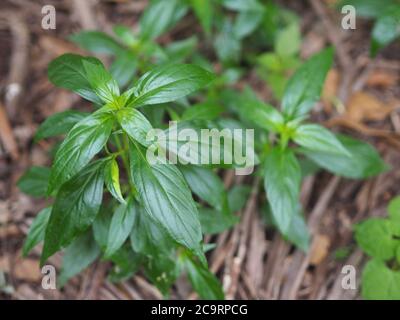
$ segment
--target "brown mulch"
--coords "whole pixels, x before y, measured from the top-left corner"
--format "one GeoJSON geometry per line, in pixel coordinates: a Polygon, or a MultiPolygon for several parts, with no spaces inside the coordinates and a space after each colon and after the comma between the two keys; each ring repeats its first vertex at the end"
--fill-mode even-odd
{"type": "MultiPolygon", "coordinates": [[[[277,232],[265,228],[260,212],[264,195],[258,192],[258,180],[234,176],[230,171],[223,173],[227,188],[242,181],[253,186],[253,192],[241,214],[241,222],[232,229],[207,240],[218,244],[209,257],[210,268],[221,279],[227,299],[359,299],[359,290],[345,290],[341,288],[342,267],[349,264],[355,266],[359,277],[365,258],[355,245],[352,236],[352,224],[368,217],[386,215],[385,208],[389,199],[399,193],[400,179],[400,102],[400,48],[397,43],[384,50],[374,61],[368,55],[370,23],[360,21],[356,30],[346,31],[340,29],[340,15],[327,7],[328,1],[281,1],[302,16],[303,45],[302,54],[304,59],[330,42],[336,46],[336,72],[328,82],[326,92],[338,96],[342,104],[334,106],[328,98],[316,106],[313,118],[338,130],[343,131],[374,144],[392,169],[376,178],[360,181],[339,178],[323,172],[305,179],[302,187],[301,198],[313,236],[311,250],[307,255],[284,241],[277,232]],[[356,92],[362,92],[361,104],[354,102],[356,92]],[[350,115],[346,107],[353,101],[350,115]],[[366,112],[364,105],[372,105],[366,112]]],[[[107,0],[102,1],[30,0],[2,0],[0,4],[0,252],[0,299],[162,299],[160,292],[139,274],[119,285],[105,281],[109,265],[100,261],[69,282],[62,291],[42,289],[38,249],[26,259],[21,259],[21,246],[33,217],[45,205],[45,201],[31,198],[21,193],[16,186],[16,181],[30,165],[49,165],[49,152],[52,146],[47,142],[33,143],[32,138],[37,127],[48,115],[71,108],[85,108],[89,105],[72,93],[54,88],[46,79],[46,66],[54,58],[62,53],[80,50],[66,40],[68,35],[83,28],[95,28],[108,32],[113,24],[120,23],[135,27],[147,1],[107,0]],[[41,28],[41,7],[51,2],[57,8],[57,30],[45,30],[41,28]]],[[[170,297],[180,299],[195,298],[185,278],[177,280],[170,297]]],[[[183,21],[185,28],[178,27],[160,41],[167,42],[185,32],[190,23],[183,21]]],[[[257,79],[253,82],[261,96],[268,98],[269,92],[257,79]]],[[[61,255],[55,255],[50,262],[57,267],[61,266],[61,255]]]]}

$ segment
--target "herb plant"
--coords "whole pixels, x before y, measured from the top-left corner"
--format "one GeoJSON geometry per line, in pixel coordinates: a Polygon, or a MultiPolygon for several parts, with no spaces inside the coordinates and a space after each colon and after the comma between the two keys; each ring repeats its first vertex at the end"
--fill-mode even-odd
{"type": "Polygon", "coordinates": [[[301,163],[308,161],[337,175],[352,178],[367,178],[378,174],[386,170],[386,166],[375,149],[368,144],[344,135],[337,135],[320,125],[306,122],[312,108],[319,99],[324,80],[333,60],[333,50],[328,48],[312,57],[300,67],[287,83],[282,100],[281,111],[261,101],[249,87],[242,95],[238,96],[234,92],[230,103],[231,107],[238,115],[243,122],[252,127],[256,127],[256,144],[260,161],[258,173],[264,180],[264,187],[268,202],[267,212],[268,218],[281,232],[288,239],[304,250],[308,248],[309,237],[308,232],[299,201],[300,187],[303,175],[301,163]]]}
{"type": "Polygon", "coordinates": [[[371,53],[374,57],[381,48],[386,46],[400,37],[400,1],[396,0],[385,0],[381,1],[367,0],[344,0],[340,2],[340,7],[347,5],[351,5],[355,8],[357,16],[375,20],[375,22],[372,30],[371,41],[371,53]]]}
{"type": "Polygon", "coordinates": [[[387,209],[389,214],[389,218],[370,218],[360,223],[355,226],[355,239],[362,250],[371,258],[365,266],[362,275],[362,296],[366,299],[387,299],[396,300],[400,299],[400,197],[396,197],[390,201],[387,209]]]}
{"type": "MultiPolygon", "coordinates": [[[[194,288],[202,298],[223,298],[223,293],[217,278],[208,271],[202,243],[202,224],[208,233],[218,232],[238,222],[230,212],[240,209],[244,201],[237,200],[238,190],[226,193],[219,178],[210,168],[197,166],[191,161],[189,166],[176,166],[172,164],[150,164],[146,157],[146,150],[150,145],[145,136],[153,127],[138,108],[145,106],[150,108],[179,99],[207,85],[215,78],[213,74],[195,65],[185,64],[164,65],[149,71],[140,77],[133,87],[121,94],[119,86],[97,58],[66,54],[52,61],[48,71],[50,80],[57,86],[71,90],[95,104],[95,111],[89,114],[75,111],[68,111],[51,116],[41,125],[36,134],[35,140],[66,134],[65,139],[58,148],[51,170],[47,168],[33,167],[19,180],[19,188],[33,196],[48,196],[54,198],[53,204],[40,212],[32,223],[23,251],[26,256],[39,242],[44,241],[41,259],[42,264],[55,253],[65,248],[62,270],[59,280],[61,286],[70,278],[88,266],[99,256],[113,262],[114,268],[110,280],[120,280],[128,277],[141,268],[147,277],[165,294],[181,272],[185,269],[194,288]],[[197,197],[211,206],[199,218],[198,205],[193,199],[191,189],[197,197]]],[[[211,144],[205,148],[213,148],[211,144]]]]}

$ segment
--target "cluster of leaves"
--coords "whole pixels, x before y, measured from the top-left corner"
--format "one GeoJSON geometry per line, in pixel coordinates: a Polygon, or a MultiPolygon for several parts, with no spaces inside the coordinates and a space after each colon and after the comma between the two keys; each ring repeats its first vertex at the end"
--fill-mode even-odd
{"type": "MultiPolygon", "coordinates": [[[[270,1],[264,4],[256,0],[152,0],[142,15],[137,32],[120,25],[113,27],[114,35],[93,31],[85,31],[72,35],[71,40],[87,51],[113,56],[109,72],[97,58],[68,54],[55,59],[49,66],[49,78],[56,86],[71,90],[94,104],[93,113],[70,110],[50,116],[39,128],[34,141],[65,135],[65,139],[57,148],[52,168],[32,167],[19,181],[20,189],[33,196],[54,198],[53,204],[40,212],[32,223],[24,248],[25,255],[43,240],[42,264],[57,251],[65,250],[59,286],[80,272],[98,258],[112,261],[113,267],[109,280],[118,281],[130,277],[139,270],[166,295],[178,276],[184,271],[201,298],[223,298],[222,289],[216,277],[208,270],[204,252],[213,247],[202,243],[202,235],[222,232],[238,222],[238,217],[233,214],[242,208],[249,193],[249,187],[239,185],[228,191],[215,171],[216,167],[237,167],[239,164],[202,165],[197,157],[177,152],[176,146],[200,144],[189,137],[167,142],[167,151],[158,146],[159,152],[172,152],[186,165],[150,164],[145,154],[151,146],[145,135],[153,128],[159,128],[165,132],[190,128],[198,132],[201,128],[218,129],[255,128],[257,155],[248,153],[254,163],[260,163],[256,174],[263,178],[267,197],[265,219],[279,229],[286,238],[305,251],[309,246],[309,234],[298,198],[302,177],[321,168],[348,178],[369,178],[387,169],[373,146],[343,135],[336,135],[319,125],[305,123],[314,104],[318,101],[324,80],[333,60],[333,51],[328,49],[316,55],[300,67],[299,51],[300,37],[298,18],[289,11],[283,10],[270,1]],[[177,24],[190,10],[196,15],[204,31],[206,43],[211,44],[224,69],[217,76],[212,73],[213,66],[197,48],[198,42],[195,36],[162,46],[157,43],[157,38],[177,24]],[[243,73],[238,64],[258,63],[276,97],[282,100],[281,111],[261,101],[249,87],[242,92],[230,89],[243,73]],[[178,126],[173,129],[166,127],[166,120],[174,120],[178,126]],[[272,47],[275,52],[260,54],[263,50],[272,47]],[[296,74],[288,81],[288,74],[297,69],[296,74]],[[203,88],[201,96],[193,94],[203,88]],[[241,52],[245,42],[246,52],[241,52]]],[[[222,146],[202,142],[199,149],[211,151],[222,146]]],[[[244,142],[232,135],[236,143],[244,142]]],[[[252,150],[253,146],[241,146],[252,150]]]]}
{"type": "MultiPolygon", "coordinates": [[[[182,270],[186,270],[195,290],[204,298],[222,298],[223,294],[218,281],[208,270],[202,244],[202,231],[209,233],[220,232],[238,221],[231,213],[244,205],[246,190],[239,186],[227,194],[219,178],[210,168],[197,166],[194,159],[188,159],[191,165],[178,167],[172,164],[149,164],[145,150],[150,146],[145,136],[152,128],[151,122],[137,109],[146,105],[156,108],[158,104],[171,102],[205,86],[215,78],[213,74],[195,65],[185,64],[164,65],[147,72],[136,81],[135,86],[121,94],[117,83],[98,59],[71,54],[66,54],[54,60],[49,66],[49,78],[57,86],[68,89],[91,101],[97,106],[95,111],[89,114],[76,111],[66,111],[49,117],[40,127],[35,136],[36,140],[67,133],[66,138],[58,148],[52,168],[33,167],[19,180],[19,187],[25,192],[34,196],[51,196],[55,198],[52,206],[42,210],[34,220],[24,246],[24,254],[28,254],[33,247],[44,240],[41,262],[43,263],[56,252],[65,248],[62,272],[58,283],[62,285],[72,276],[78,273],[100,256],[113,262],[115,267],[110,279],[119,280],[130,276],[141,267],[150,280],[165,294],[182,270]],[[193,200],[192,192],[210,207],[204,208],[193,200]],[[128,178],[120,185],[120,169],[121,165],[128,178]],[[103,202],[104,187],[112,197],[103,202]],[[197,208],[203,209],[200,216],[197,208]]],[[[204,147],[212,149],[217,146],[211,143],[204,147]]],[[[184,127],[192,125],[188,119],[184,127]]],[[[177,141],[183,143],[198,141],[177,141]]]]}
{"type": "Polygon", "coordinates": [[[362,296],[366,299],[381,299],[400,300],[400,197],[395,197],[389,204],[387,209],[389,214],[389,218],[371,218],[362,222],[355,226],[355,237],[358,244],[363,251],[371,258],[367,263],[364,268],[362,276],[362,296]]]}
{"type": "Polygon", "coordinates": [[[231,99],[239,102],[231,104],[233,109],[245,124],[251,127],[255,127],[258,131],[256,144],[260,161],[259,175],[264,178],[264,186],[269,204],[267,208],[268,220],[278,228],[284,236],[301,248],[307,250],[309,237],[299,201],[300,186],[302,178],[307,171],[301,168],[321,167],[337,175],[355,179],[366,178],[379,174],[387,169],[386,165],[372,146],[344,135],[336,135],[318,124],[305,123],[313,106],[319,99],[324,80],[333,60],[333,50],[329,48],[315,55],[302,65],[288,82],[283,97],[281,108],[281,112],[272,106],[259,100],[253,91],[248,87],[243,94],[231,99]]]}
{"type": "Polygon", "coordinates": [[[400,0],[383,0],[379,1],[371,0],[344,0],[340,2],[340,7],[347,5],[351,5],[355,8],[357,16],[376,20],[373,27],[371,39],[371,55],[376,55],[379,50],[400,37],[400,0]]]}

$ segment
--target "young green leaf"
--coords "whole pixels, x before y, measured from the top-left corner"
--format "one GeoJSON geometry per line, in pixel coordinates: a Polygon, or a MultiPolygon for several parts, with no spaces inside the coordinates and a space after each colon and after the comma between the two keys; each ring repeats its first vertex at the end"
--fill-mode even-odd
{"type": "Polygon", "coordinates": [[[23,246],[23,256],[27,256],[32,249],[39,243],[44,240],[45,232],[46,227],[49,219],[52,208],[48,207],[40,211],[35,218],[32,223],[29,229],[28,234],[23,246]]]}
{"type": "Polygon", "coordinates": [[[36,197],[42,197],[46,195],[50,174],[50,169],[46,167],[33,166],[26,171],[17,182],[17,186],[18,186],[20,190],[26,194],[36,197]]]}
{"type": "Polygon", "coordinates": [[[286,87],[282,102],[282,108],[283,112],[288,119],[293,119],[306,116],[315,103],[319,100],[321,91],[323,86],[326,75],[332,64],[333,58],[333,50],[329,48],[313,56],[299,68],[289,81],[286,87]]]}
{"type": "Polygon", "coordinates": [[[214,47],[219,60],[226,64],[239,62],[238,61],[240,57],[241,45],[240,41],[234,32],[234,27],[229,19],[225,19],[221,28],[219,32],[216,36],[214,42],[214,47]]]}
{"type": "Polygon", "coordinates": [[[249,195],[250,195],[251,189],[249,186],[245,185],[234,185],[228,192],[228,202],[231,212],[236,212],[242,209],[244,206],[247,200],[249,195]]]}
{"type": "Polygon", "coordinates": [[[113,78],[116,79],[120,87],[125,87],[128,83],[132,81],[135,74],[138,68],[138,63],[136,55],[130,51],[123,51],[117,55],[110,67],[110,72],[113,78]]]}
{"type": "Polygon", "coordinates": [[[107,188],[114,198],[123,204],[127,204],[123,197],[121,191],[119,177],[119,170],[117,161],[116,162],[115,157],[106,163],[104,171],[105,177],[105,184],[107,188]]]}
{"type": "Polygon", "coordinates": [[[102,104],[101,99],[95,93],[89,80],[89,76],[87,75],[83,65],[83,61],[88,61],[94,64],[102,65],[98,59],[91,57],[85,57],[75,54],[65,54],[51,61],[48,67],[48,76],[50,81],[56,86],[70,90],[76,93],[86,99],[100,105],[102,104]]]}
{"type": "Polygon", "coordinates": [[[132,251],[129,245],[125,244],[122,248],[115,253],[111,258],[112,262],[115,264],[114,268],[109,275],[108,278],[111,282],[119,282],[126,279],[130,278],[140,267],[143,262],[143,256],[132,251]]]}
{"type": "Polygon", "coordinates": [[[145,208],[145,212],[155,221],[167,231],[174,240],[193,251],[197,255],[201,258],[204,258],[200,243],[202,239],[201,228],[196,207],[189,189],[182,175],[175,166],[168,164],[158,164],[150,166],[145,157],[145,154],[142,148],[136,145],[130,145],[130,167],[131,175],[134,184],[138,190],[142,204],[145,208]]]}
{"type": "Polygon", "coordinates": [[[305,220],[303,215],[301,211],[300,204],[298,204],[298,209],[296,213],[292,218],[288,232],[284,235],[290,242],[294,244],[300,249],[306,252],[309,250],[310,242],[310,234],[305,220]]]}
{"type": "Polygon", "coordinates": [[[96,242],[104,253],[106,249],[108,240],[108,235],[113,214],[113,202],[110,202],[105,205],[102,205],[94,221],[92,226],[94,238],[96,242]]]}
{"type": "Polygon", "coordinates": [[[400,300],[400,272],[391,270],[386,266],[384,262],[377,259],[373,259],[368,262],[363,271],[362,278],[362,289],[361,293],[363,298],[367,299],[376,300],[400,300]]]}
{"type": "Polygon", "coordinates": [[[294,132],[293,139],[296,143],[305,148],[312,151],[323,152],[329,154],[337,154],[350,157],[351,155],[333,133],[327,129],[319,125],[315,124],[305,124],[299,126],[294,132]]]}
{"type": "Polygon", "coordinates": [[[81,31],[81,32],[74,34],[70,37],[71,41],[72,41],[82,48],[86,50],[90,51],[94,53],[115,55],[119,53],[124,50],[124,47],[113,38],[107,34],[102,32],[96,31],[81,31]]]}
{"type": "Polygon", "coordinates": [[[243,11],[238,14],[233,27],[233,31],[236,38],[242,39],[250,35],[254,31],[255,31],[262,21],[264,13],[264,10],[260,10],[254,11],[243,11]]]}
{"type": "Polygon", "coordinates": [[[203,87],[209,83],[215,78],[214,74],[198,66],[189,64],[175,64],[158,67],[144,74],[138,81],[134,90],[134,95],[131,96],[128,101],[128,106],[135,106],[157,104],[173,101],[181,98],[203,87]]]}
{"type": "Polygon", "coordinates": [[[393,239],[391,230],[390,221],[385,219],[377,218],[371,218],[355,226],[355,237],[358,244],[365,253],[372,257],[383,260],[387,260],[393,258],[395,254],[395,250],[399,243],[393,239]]]}
{"type": "Polygon", "coordinates": [[[211,102],[207,102],[196,104],[185,110],[181,118],[182,121],[199,120],[213,120],[216,118],[223,112],[223,108],[219,105],[210,101],[211,102]]]}
{"type": "Polygon", "coordinates": [[[184,265],[187,271],[189,279],[193,287],[200,297],[200,298],[205,299],[221,300],[224,299],[224,294],[220,283],[218,280],[208,269],[192,260],[192,258],[188,256],[189,257],[184,257],[184,265]]]}
{"type": "Polygon", "coordinates": [[[230,228],[234,225],[239,222],[239,218],[233,214],[225,208],[221,210],[199,207],[199,217],[202,229],[203,234],[216,234],[224,231],[230,228]]]}
{"type": "Polygon", "coordinates": [[[199,20],[204,31],[207,35],[210,35],[212,26],[213,18],[214,5],[212,0],[189,0],[190,3],[196,15],[199,20]]]}
{"type": "Polygon", "coordinates": [[[378,50],[387,45],[396,39],[400,37],[400,3],[397,3],[390,7],[380,16],[376,22],[372,31],[371,55],[375,56],[378,50]]]}
{"type": "Polygon", "coordinates": [[[71,130],[57,151],[50,175],[48,190],[48,194],[55,190],[85,166],[105,145],[110,135],[114,121],[112,114],[106,113],[101,109],[77,123],[71,130]]]}
{"type": "Polygon", "coordinates": [[[117,119],[122,128],[130,137],[144,146],[148,146],[152,143],[146,139],[147,135],[152,129],[152,127],[150,123],[143,114],[136,109],[128,108],[124,108],[120,110],[116,113],[117,119]]]}
{"type": "Polygon", "coordinates": [[[304,150],[300,150],[300,152],[323,168],[338,175],[354,179],[371,177],[379,174],[387,170],[387,166],[381,158],[375,148],[369,144],[343,135],[338,135],[337,138],[350,154],[350,156],[341,155],[323,152],[319,152],[304,150]]]}
{"type": "Polygon", "coordinates": [[[179,168],[188,183],[189,186],[194,193],[200,198],[215,208],[221,210],[226,200],[226,195],[223,184],[219,177],[210,169],[202,167],[196,166],[186,166],[182,165],[179,168]]]}
{"type": "Polygon", "coordinates": [[[129,200],[127,204],[121,204],[114,213],[112,218],[108,235],[107,247],[104,255],[107,258],[111,257],[123,244],[128,237],[131,232],[135,219],[138,213],[133,200],[129,200]]]}
{"type": "Polygon", "coordinates": [[[390,220],[394,221],[398,221],[400,224],[400,196],[397,196],[391,200],[388,206],[387,211],[388,211],[390,220]]]}
{"type": "Polygon", "coordinates": [[[287,234],[292,220],[298,209],[298,201],[300,189],[301,175],[301,168],[295,156],[291,150],[282,150],[276,146],[268,155],[265,161],[265,168],[264,185],[272,214],[277,226],[282,233],[287,234]]]}
{"type": "Polygon", "coordinates": [[[137,214],[130,236],[130,240],[132,249],[136,252],[142,254],[146,256],[152,256],[164,253],[164,254],[170,252],[175,249],[176,243],[169,235],[163,227],[158,224],[146,213],[142,205],[137,205],[136,209],[138,213],[137,214]]]}
{"type": "Polygon", "coordinates": [[[63,287],[66,282],[71,278],[79,273],[88,267],[91,263],[95,261],[100,254],[100,249],[96,243],[93,237],[92,231],[89,229],[87,232],[80,236],[76,239],[66,248],[65,253],[63,257],[62,266],[61,272],[58,279],[58,286],[59,288],[63,287]]]}
{"type": "Polygon", "coordinates": [[[101,100],[105,103],[112,103],[120,94],[118,83],[113,79],[111,75],[104,67],[100,61],[92,61],[88,59],[82,61],[83,66],[89,82],[94,91],[101,100]]]}
{"type": "Polygon", "coordinates": [[[61,187],[57,194],[46,229],[44,246],[41,259],[42,264],[57,251],[70,244],[75,237],[85,231],[94,221],[101,205],[103,194],[104,176],[103,172],[104,161],[99,160],[90,164],[63,185],[61,187]]]}
{"type": "Polygon", "coordinates": [[[71,110],[66,111],[57,113],[50,116],[41,124],[36,132],[34,139],[36,142],[43,139],[60,135],[65,134],[77,123],[87,117],[90,113],[71,110]]]}
{"type": "Polygon", "coordinates": [[[253,92],[248,88],[241,97],[239,102],[240,104],[239,112],[241,116],[245,119],[247,119],[261,128],[268,130],[272,132],[278,132],[281,127],[284,123],[284,119],[280,112],[272,106],[264,103],[257,98],[254,92],[253,92]]]}
{"type": "Polygon", "coordinates": [[[181,19],[185,15],[187,11],[187,7],[183,1],[177,0],[171,0],[167,1],[159,0],[153,0],[147,8],[143,14],[140,20],[140,37],[144,40],[152,40],[156,38],[169,29],[181,19]]]}
{"type": "Polygon", "coordinates": [[[275,50],[279,57],[291,56],[295,55],[299,52],[301,44],[301,37],[299,24],[296,22],[292,23],[281,31],[279,32],[275,42],[275,50]]]}

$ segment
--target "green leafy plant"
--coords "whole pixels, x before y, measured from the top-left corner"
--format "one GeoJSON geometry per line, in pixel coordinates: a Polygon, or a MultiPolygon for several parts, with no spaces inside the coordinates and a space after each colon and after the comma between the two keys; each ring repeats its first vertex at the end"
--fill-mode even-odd
{"type": "Polygon", "coordinates": [[[400,37],[400,1],[396,0],[384,0],[380,1],[368,0],[342,0],[339,6],[340,8],[346,5],[351,5],[355,8],[357,16],[375,20],[375,22],[372,30],[371,41],[371,53],[374,57],[381,48],[386,46],[400,37]]]}
{"type": "MultiPolygon", "coordinates": [[[[61,274],[59,280],[61,286],[71,277],[77,274],[99,257],[113,262],[114,268],[109,277],[114,281],[125,279],[140,269],[166,296],[170,287],[182,271],[186,270],[193,287],[203,299],[223,298],[223,293],[217,278],[208,270],[202,242],[202,232],[215,233],[233,225],[238,220],[231,213],[244,205],[246,190],[237,188],[228,193],[224,190],[223,184],[210,167],[202,167],[191,159],[188,166],[178,166],[171,164],[149,164],[145,151],[150,145],[145,135],[152,129],[152,125],[138,109],[143,107],[152,108],[181,98],[207,85],[216,78],[213,74],[195,65],[185,64],[167,64],[149,71],[140,77],[133,87],[121,93],[117,82],[97,58],[66,54],[50,62],[48,73],[50,80],[57,86],[71,90],[95,104],[95,111],[91,113],[68,111],[51,116],[37,130],[35,141],[66,133],[65,138],[58,149],[51,169],[34,167],[22,176],[18,184],[22,190],[34,196],[48,196],[54,198],[53,204],[40,212],[32,223],[23,251],[26,256],[37,244],[44,241],[41,259],[42,264],[56,252],[65,249],[61,274]],[[194,201],[191,192],[210,206],[204,207],[194,201]],[[202,210],[199,216],[198,208],[202,210]]],[[[191,126],[191,116],[186,115],[187,119],[183,124],[191,126]]],[[[205,148],[214,148],[211,144],[205,148]]]]}
{"type": "Polygon", "coordinates": [[[385,299],[400,300],[400,197],[396,197],[390,201],[387,209],[389,214],[389,218],[370,218],[356,225],[354,229],[355,233],[355,238],[360,248],[371,258],[364,267],[362,275],[362,296],[366,299],[385,299]]]}
{"type": "Polygon", "coordinates": [[[313,106],[319,99],[324,80],[333,60],[333,50],[329,48],[317,54],[311,58],[300,67],[288,82],[282,100],[281,111],[261,101],[249,87],[240,95],[233,92],[229,103],[232,109],[247,126],[256,127],[256,145],[260,161],[258,173],[264,180],[264,187],[268,201],[268,205],[264,211],[268,216],[268,220],[278,228],[285,237],[304,250],[308,248],[309,237],[308,232],[299,201],[300,186],[304,172],[302,172],[302,163],[311,162],[314,167],[321,167],[335,174],[350,178],[367,178],[378,174],[386,170],[386,166],[375,149],[368,144],[343,135],[336,135],[327,129],[317,124],[305,123],[313,106]]]}

